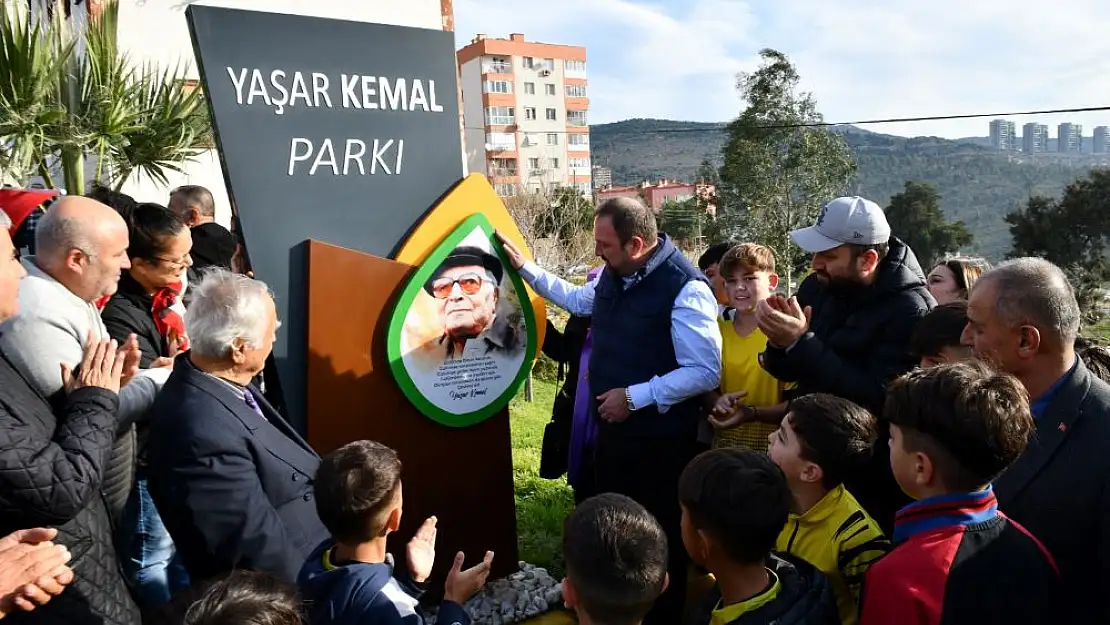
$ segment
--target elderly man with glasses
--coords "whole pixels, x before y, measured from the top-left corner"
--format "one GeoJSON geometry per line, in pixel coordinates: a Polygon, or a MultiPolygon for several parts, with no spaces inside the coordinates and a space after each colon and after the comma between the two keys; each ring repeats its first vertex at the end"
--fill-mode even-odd
{"type": "Polygon", "coordinates": [[[441,349],[442,361],[454,360],[491,354],[514,355],[523,349],[522,332],[519,311],[499,314],[500,285],[504,272],[503,266],[497,257],[477,247],[471,246],[459,246],[445,259],[425,284],[425,291],[435,299],[443,332],[438,344],[441,349]]]}

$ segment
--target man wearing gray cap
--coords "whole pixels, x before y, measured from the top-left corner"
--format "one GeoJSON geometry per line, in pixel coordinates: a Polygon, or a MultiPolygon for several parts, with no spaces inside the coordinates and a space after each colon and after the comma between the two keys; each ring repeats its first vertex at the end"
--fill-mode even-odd
{"type": "MultiPolygon", "coordinates": [[[[756,310],[759,327],[769,339],[762,366],[779,380],[797,383],[797,396],[820,391],[848,399],[880,415],[888,382],[915,366],[908,344],[917,321],[936,304],[927,290],[925,276],[911,248],[892,235],[885,214],[877,204],[860,197],[840,197],[825,205],[814,225],[791,232],[792,241],[812,256],[813,273],[803,281],[794,297],[773,296],[759,303],[756,310]]],[[[848,486],[876,520],[888,530],[903,499],[891,473],[885,447],[879,444],[866,482],[848,486]]]]}

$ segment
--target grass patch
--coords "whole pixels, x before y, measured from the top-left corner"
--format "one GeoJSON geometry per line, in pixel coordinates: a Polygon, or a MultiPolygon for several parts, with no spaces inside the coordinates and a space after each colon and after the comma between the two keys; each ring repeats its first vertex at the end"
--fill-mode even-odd
{"type": "Polygon", "coordinates": [[[533,402],[524,401],[523,391],[510,405],[513,464],[520,558],[529,563],[545,568],[556,578],[562,577],[561,538],[563,520],[573,507],[573,495],[564,477],[558,480],[541,479],[538,474],[544,428],[549,421],[557,387],[555,383],[537,379],[534,383],[533,402]]]}

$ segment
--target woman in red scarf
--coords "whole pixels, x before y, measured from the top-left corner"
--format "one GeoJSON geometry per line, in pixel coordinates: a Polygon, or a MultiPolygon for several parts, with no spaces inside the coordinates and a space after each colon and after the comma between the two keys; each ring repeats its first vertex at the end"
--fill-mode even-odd
{"type": "MultiPolygon", "coordinates": [[[[143,368],[166,366],[177,353],[189,349],[182,316],[173,308],[182,292],[182,276],[191,265],[190,251],[192,246],[190,230],[176,212],[157,204],[140,204],[124,217],[128,220],[130,269],[121,276],[119,287],[102,311],[102,318],[111,336],[122,341],[132,334],[136,336],[142,356],[139,364],[143,368]]],[[[188,585],[188,578],[146,487],[146,422],[137,425],[139,450],[135,484],[120,523],[121,561],[127,579],[141,607],[147,609],[167,602],[172,595],[188,585]]]]}

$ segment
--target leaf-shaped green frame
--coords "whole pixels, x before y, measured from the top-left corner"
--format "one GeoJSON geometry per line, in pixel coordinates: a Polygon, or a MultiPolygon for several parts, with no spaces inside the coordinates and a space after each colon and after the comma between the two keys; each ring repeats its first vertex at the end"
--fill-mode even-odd
{"type": "Polygon", "coordinates": [[[433,421],[451,427],[470,427],[485,420],[507,405],[517,393],[527,377],[537,353],[537,327],[534,312],[523,281],[511,264],[495,234],[493,226],[485,216],[479,213],[467,218],[434,249],[410,277],[394,308],[388,329],[387,344],[387,356],[397,384],[412,404],[433,421]],[[523,361],[516,376],[503,393],[478,410],[457,414],[443,410],[427,399],[417,386],[407,368],[401,350],[401,338],[407,316],[427,280],[443,260],[475,229],[480,229],[488,238],[492,252],[499,258],[516,292],[525,324],[526,338],[523,361]]]}

